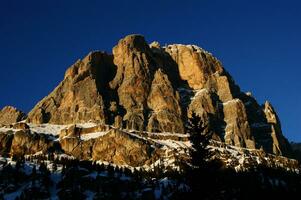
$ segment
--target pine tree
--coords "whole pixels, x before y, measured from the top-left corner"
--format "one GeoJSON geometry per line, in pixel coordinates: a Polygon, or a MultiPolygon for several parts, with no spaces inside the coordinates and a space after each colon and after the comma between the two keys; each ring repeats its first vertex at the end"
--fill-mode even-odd
{"type": "Polygon", "coordinates": [[[36,172],[36,166],[34,165],[32,169],[32,173],[31,176],[34,177],[35,177],[37,173],[36,172]]]}
{"type": "Polygon", "coordinates": [[[192,144],[192,147],[189,152],[190,156],[190,165],[192,166],[187,166],[187,179],[192,191],[192,197],[197,196],[204,188],[204,182],[207,178],[207,174],[208,161],[211,155],[211,154],[208,148],[212,134],[207,127],[203,125],[201,118],[194,113],[193,113],[191,118],[189,120],[186,128],[186,132],[190,134],[190,140],[192,144]]]}
{"type": "Polygon", "coordinates": [[[190,140],[192,144],[192,149],[190,149],[189,153],[191,158],[191,162],[190,164],[196,168],[201,168],[205,166],[207,162],[206,161],[210,158],[211,154],[208,148],[209,143],[213,133],[207,130],[207,126],[203,125],[201,118],[194,113],[193,113],[191,118],[190,118],[186,127],[186,132],[190,134],[190,140]]]}

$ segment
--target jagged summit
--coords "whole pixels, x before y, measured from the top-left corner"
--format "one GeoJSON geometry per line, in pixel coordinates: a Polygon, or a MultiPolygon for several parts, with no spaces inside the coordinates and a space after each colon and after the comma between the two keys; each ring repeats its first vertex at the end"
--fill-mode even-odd
{"type": "Polygon", "coordinates": [[[0,124],[2,124],[6,125],[18,122],[23,120],[27,118],[26,114],[16,108],[12,106],[5,106],[0,112],[0,124]]]}
{"type": "Polygon", "coordinates": [[[172,44],[162,47],[158,42],[154,42],[149,45],[142,35],[134,34],[121,39],[113,49],[112,55],[97,51],[89,53],[84,59],[78,61],[66,70],[64,79],[50,94],[39,102],[28,114],[27,122],[38,124],[47,123],[64,125],[69,124],[90,122],[111,125],[124,130],[131,130],[146,131],[154,133],[168,132],[185,134],[184,126],[187,120],[194,113],[201,117],[203,123],[208,125],[208,131],[213,132],[213,139],[231,145],[253,149],[263,149],[268,152],[283,155],[290,153],[290,145],[282,134],[280,122],[275,111],[269,103],[262,106],[251,95],[243,93],[223,66],[220,61],[210,53],[195,45],[172,44]]]}

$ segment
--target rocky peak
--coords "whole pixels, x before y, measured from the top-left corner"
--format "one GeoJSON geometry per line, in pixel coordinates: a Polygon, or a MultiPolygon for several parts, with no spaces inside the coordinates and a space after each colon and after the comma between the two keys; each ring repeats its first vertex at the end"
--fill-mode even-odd
{"type": "Polygon", "coordinates": [[[123,50],[127,49],[131,51],[138,52],[144,52],[148,50],[149,48],[149,46],[146,41],[144,37],[145,36],[143,36],[139,34],[132,34],[127,36],[122,39],[120,39],[117,45],[113,49],[113,55],[118,54],[117,51],[119,50],[123,50]]]}
{"type": "Polygon", "coordinates": [[[276,154],[286,154],[289,150],[289,145],[282,133],[279,118],[271,105],[267,102],[263,109],[251,95],[241,92],[231,76],[222,65],[220,61],[210,53],[197,46],[176,44],[161,47],[158,42],[154,42],[149,45],[142,35],[129,35],[119,41],[117,45],[113,48],[112,55],[97,51],[91,53],[83,59],[78,61],[66,71],[64,79],[54,91],[38,103],[29,114],[28,122],[63,124],[81,123],[91,121],[113,125],[121,129],[125,129],[154,132],[162,132],[185,133],[184,126],[191,114],[195,113],[200,116],[203,123],[208,125],[208,131],[213,132],[213,139],[240,147],[245,147],[253,149],[262,147],[268,152],[272,152],[276,154]]]}
{"type": "Polygon", "coordinates": [[[206,83],[211,77],[214,74],[220,74],[224,71],[218,60],[208,53],[202,49],[194,45],[183,45],[177,44],[179,45],[169,45],[165,47],[165,51],[170,54],[175,61],[178,65],[180,77],[188,82],[188,84],[191,88],[196,90],[204,88],[206,83]]]}
{"type": "Polygon", "coordinates": [[[147,99],[149,92],[151,84],[152,78],[152,74],[155,67],[152,58],[150,49],[143,36],[139,35],[130,35],[120,40],[118,43],[113,49],[114,63],[117,67],[117,72],[114,79],[110,83],[110,87],[118,92],[119,103],[126,111],[126,112],[123,118],[125,122],[128,129],[136,129],[143,130],[144,126],[145,116],[145,111],[147,104],[147,99]]]}
{"type": "Polygon", "coordinates": [[[178,44],[174,45],[168,45],[165,50],[174,60],[177,63],[181,79],[186,81],[191,89],[195,90],[199,90],[205,88],[215,91],[218,95],[221,101],[224,102],[231,100],[237,96],[240,92],[239,88],[234,82],[231,77],[222,66],[221,62],[210,53],[206,51],[201,48],[194,45],[185,45],[178,44]]]}
{"type": "Polygon", "coordinates": [[[11,124],[16,123],[23,120],[27,118],[26,114],[16,108],[12,106],[5,106],[0,112],[0,124],[7,125],[11,124]]]}
{"type": "Polygon", "coordinates": [[[273,107],[269,101],[266,101],[264,105],[264,112],[266,116],[267,121],[268,123],[279,124],[280,126],[280,122],[276,113],[273,107]]]}
{"type": "Polygon", "coordinates": [[[38,103],[29,114],[28,121],[34,123],[43,123],[66,124],[77,123],[89,121],[101,122],[105,122],[104,107],[104,101],[101,93],[106,87],[105,83],[110,76],[112,61],[112,57],[102,52],[91,52],[84,59],[79,60],[66,71],[64,80],[54,89],[55,90],[38,103]]]}
{"type": "Polygon", "coordinates": [[[266,101],[264,105],[264,111],[267,121],[267,122],[270,126],[270,131],[271,137],[273,141],[272,145],[273,153],[278,154],[287,154],[292,152],[292,150],[287,139],[283,136],[282,132],[281,125],[279,118],[270,102],[266,101]]]}
{"type": "Polygon", "coordinates": [[[154,41],[149,45],[151,49],[161,49],[161,46],[159,42],[158,41],[154,41]]]}

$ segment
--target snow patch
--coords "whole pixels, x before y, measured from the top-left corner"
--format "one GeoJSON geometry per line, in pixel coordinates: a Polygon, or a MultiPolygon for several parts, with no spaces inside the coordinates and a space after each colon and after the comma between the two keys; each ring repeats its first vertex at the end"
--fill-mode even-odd
{"type": "Polygon", "coordinates": [[[223,102],[223,105],[232,104],[232,103],[236,103],[240,102],[240,99],[233,99],[226,102],[223,102]]]}
{"type": "Polygon", "coordinates": [[[97,126],[97,124],[92,122],[87,122],[89,123],[84,123],[76,124],[77,127],[84,128],[91,128],[97,126]]]}
{"type": "Polygon", "coordinates": [[[111,131],[106,131],[104,132],[97,132],[86,134],[81,135],[81,140],[86,140],[84,141],[97,138],[105,135],[111,131]]]}
{"type": "Polygon", "coordinates": [[[193,91],[195,92],[195,95],[190,99],[193,100],[195,99],[203,93],[207,92],[208,90],[204,88],[205,89],[197,90],[193,91]]]}
{"type": "Polygon", "coordinates": [[[9,128],[1,127],[0,130],[0,132],[5,132],[12,131],[14,133],[19,130],[21,129],[17,129],[9,128]]]}
{"type": "Polygon", "coordinates": [[[62,125],[46,124],[36,124],[28,123],[29,126],[31,131],[38,133],[42,133],[51,135],[56,136],[60,134],[61,130],[66,128],[70,126],[71,125],[62,125]]]}

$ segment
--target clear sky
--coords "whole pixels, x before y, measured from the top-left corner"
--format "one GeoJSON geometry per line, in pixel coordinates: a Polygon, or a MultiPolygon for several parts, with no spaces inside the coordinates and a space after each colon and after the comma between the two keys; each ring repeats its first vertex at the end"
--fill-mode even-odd
{"type": "Polygon", "coordinates": [[[41,99],[54,89],[63,78],[65,70],[78,59],[84,57],[90,50],[105,50],[111,53],[111,48],[125,35],[135,33],[143,34],[148,42],[156,40],[163,44],[177,43],[196,44],[211,52],[222,61],[224,65],[244,91],[251,91],[261,104],[267,99],[271,101],[278,113],[281,120],[284,134],[290,140],[301,141],[301,82],[299,78],[301,70],[301,22],[300,1],[286,0],[281,1],[273,0],[179,0],[137,0],[111,1],[91,0],[73,1],[61,0],[0,0],[0,107],[7,105],[13,105],[27,112],[41,99]]]}

